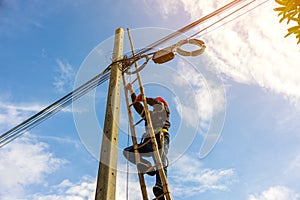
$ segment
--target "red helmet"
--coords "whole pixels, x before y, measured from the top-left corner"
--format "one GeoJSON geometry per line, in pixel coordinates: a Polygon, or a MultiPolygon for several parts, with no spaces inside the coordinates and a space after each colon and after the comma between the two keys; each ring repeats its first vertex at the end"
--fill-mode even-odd
{"type": "Polygon", "coordinates": [[[162,98],[160,97],[156,97],[156,101],[157,100],[161,102],[167,107],[168,107],[168,103],[162,98]]]}

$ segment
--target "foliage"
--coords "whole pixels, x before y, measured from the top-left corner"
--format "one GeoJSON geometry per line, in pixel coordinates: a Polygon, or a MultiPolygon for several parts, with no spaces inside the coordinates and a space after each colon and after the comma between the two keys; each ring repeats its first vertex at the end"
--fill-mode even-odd
{"type": "Polygon", "coordinates": [[[292,34],[295,34],[298,40],[297,44],[300,44],[300,0],[276,0],[274,1],[280,5],[281,6],[276,8],[273,10],[279,12],[278,15],[278,16],[282,16],[279,22],[281,23],[282,22],[286,19],[288,24],[292,21],[296,22],[297,24],[297,25],[290,28],[288,28],[288,33],[284,36],[286,37],[292,34]]]}

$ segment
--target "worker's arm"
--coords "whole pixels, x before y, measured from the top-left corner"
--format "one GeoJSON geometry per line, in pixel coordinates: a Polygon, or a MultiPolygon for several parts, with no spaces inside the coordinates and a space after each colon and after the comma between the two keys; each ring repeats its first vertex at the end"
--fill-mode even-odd
{"type": "Polygon", "coordinates": [[[155,105],[156,104],[162,105],[161,102],[154,98],[148,98],[147,96],[146,100],[148,105],[149,104],[151,106],[155,105]]]}
{"type": "Polygon", "coordinates": [[[136,101],[137,97],[136,94],[135,94],[132,86],[131,83],[129,83],[126,85],[126,89],[130,91],[131,97],[131,99],[133,103],[133,105],[136,111],[143,117],[144,115],[144,108],[142,104],[138,101],[136,101]]]}

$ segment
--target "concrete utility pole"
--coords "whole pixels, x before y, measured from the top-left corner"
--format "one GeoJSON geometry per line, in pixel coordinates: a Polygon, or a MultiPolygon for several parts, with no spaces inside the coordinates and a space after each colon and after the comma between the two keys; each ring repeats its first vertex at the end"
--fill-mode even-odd
{"type": "MultiPolygon", "coordinates": [[[[95,199],[98,200],[115,200],[117,168],[118,144],[119,113],[120,111],[120,88],[121,72],[119,68],[122,63],[116,63],[111,66],[111,70],[109,86],[107,101],[106,110],[105,120],[100,159],[97,182],[96,194],[95,199]]],[[[122,59],[123,51],[123,47],[124,31],[122,28],[118,28],[115,33],[114,49],[112,57],[112,62],[122,59]]]]}

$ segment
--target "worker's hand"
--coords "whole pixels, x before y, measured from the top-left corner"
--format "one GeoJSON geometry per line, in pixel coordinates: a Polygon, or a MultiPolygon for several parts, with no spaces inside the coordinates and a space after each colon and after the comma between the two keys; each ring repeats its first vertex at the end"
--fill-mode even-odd
{"type": "Polygon", "coordinates": [[[141,102],[142,100],[142,94],[140,94],[136,97],[135,102],[141,102]]]}
{"type": "Polygon", "coordinates": [[[132,85],[133,84],[129,83],[124,87],[128,90],[132,90],[132,85]]]}

